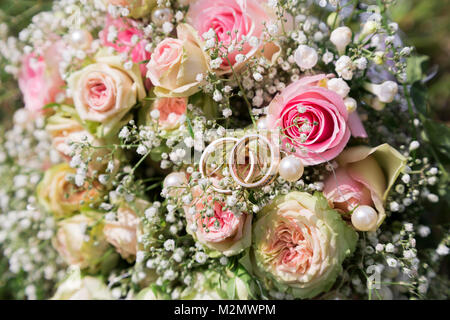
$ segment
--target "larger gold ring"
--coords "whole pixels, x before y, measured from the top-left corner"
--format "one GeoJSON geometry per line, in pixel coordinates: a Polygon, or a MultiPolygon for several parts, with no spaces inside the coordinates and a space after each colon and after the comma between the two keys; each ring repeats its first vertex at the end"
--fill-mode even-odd
{"type": "Polygon", "coordinates": [[[253,134],[245,136],[236,142],[229,156],[229,160],[228,162],[230,173],[234,180],[240,185],[247,188],[253,188],[268,184],[276,177],[280,158],[279,153],[270,141],[264,136],[257,134],[253,134]],[[236,169],[239,164],[248,154],[249,158],[255,157],[252,171],[252,176],[247,175],[246,179],[241,177],[236,169]],[[269,163],[261,162],[262,157],[261,157],[264,145],[265,147],[265,153],[269,153],[269,163]],[[259,172],[257,172],[256,167],[262,164],[262,168],[266,169],[265,173],[258,179],[259,172]],[[250,144],[253,141],[258,141],[257,148],[261,150],[252,151],[250,144]],[[244,148],[244,154],[241,153],[241,148],[248,146],[248,148],[244,148]],[[248,181],[255,178],[258,180],[256,180],[248,181]],[[262,144],[258,143],[262,141],[262,144]]]}

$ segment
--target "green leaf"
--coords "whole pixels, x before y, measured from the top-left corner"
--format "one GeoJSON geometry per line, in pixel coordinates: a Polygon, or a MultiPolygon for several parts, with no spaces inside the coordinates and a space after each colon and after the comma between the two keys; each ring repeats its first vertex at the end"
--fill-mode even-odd
{"type": "Polygon", "coordinates": [[[407,82],[412,84],[414,82],[422,80],[424,76],[422,70],[422,66],[423,62],[427,61],[429,58],[428,56],[412,56],[407,59],[407,66],[406,70],[407,76],[407,82]]]}
{"type": "Polygon", "coordinates": [[[46,105],[43,107],[43,110],[47,109],[51,109],[55,107],[59,107],[61,105],[58,103],[50,103],[46,105]]]}
{"type": "Polygon", "coordinates": [[[423,124],[426,134],[426,138],[435,148],[441,157],[445,157],[445,159],[440,159],[443,161],[445,160],[444,164],[450,163],[450,128],[444,124],[428,119],[423,119],[423,124]]]}
{"type": "Polygon", "coordinates": [[[86,129],[92,134],[97,134],[97,131],[100,125],[100,123],[92,121],[86,120],[83,124],[86,129]]]}
{"type": "Polygon", "coordinates": [[[193,130],[191,121],[188,115],[186,115],[186,121],[188,126],[188,130],[192,138],[194,138],[194,132],[193,130]]]}
{"type": "Polygon", "coordinates": [[[411,97],[415,106],[418,111],[424,115],[427,115],[428,112],[427,107],[427,92],[426,88],[421,82],[417,81],[411,86],[410,93],[411,97]]]}
{"type": "Polygon", "coordinates": [[[226,288],[228,298],[232,300],[235,299],[236,290],[235,286],[236,286],[235,280],[234,279],[230,279],[227,284],[227,290],[226,288]]]}
{"type": "Polygon", "coordinates": [[[153,148],[150,153],[150,157],[152,161],[158,162],[162,160],[162,156],[161,158],[162,153],[166,153],[169,152],[169,148],[165,145],[160,145],[160,146],[153,148]]]}
{"type": "Polygon", "coordinates": [[[189,98],[189,103],[193,105],[197,108],[201,109],[204,115],[207,119],[216,119],[218,115],[218,111],[217,113],[218,108],[217,103],[215,103],[213,99],[210,97],[201,92],[199,92],[190,97],[189,98]]]}

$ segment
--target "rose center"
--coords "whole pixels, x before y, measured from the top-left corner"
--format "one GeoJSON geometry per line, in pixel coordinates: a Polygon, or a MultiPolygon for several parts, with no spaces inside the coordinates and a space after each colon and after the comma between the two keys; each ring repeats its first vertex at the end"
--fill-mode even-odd
{"type": "MultiPolygon", "coordinates": [[[[268,248],[267,253],[273,256],[272,264],[281,270],[294,274],[299,274],[306,272],[311,264],[313,253],[312,247],[304,233],[294,220],[287,222],[281,222],[277,227],[268,248]]],[[[305,227],[307,232],[310,233],[309,229],[305,227]]]]}

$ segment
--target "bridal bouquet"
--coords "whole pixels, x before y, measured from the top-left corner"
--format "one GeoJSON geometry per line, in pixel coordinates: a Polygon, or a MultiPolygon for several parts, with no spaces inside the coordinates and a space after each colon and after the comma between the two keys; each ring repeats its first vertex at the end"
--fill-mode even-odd
{"type": "Polygon", "coordinates": [[[425,58],[406,45],[397,24],[389,18],[392,0],[56,0],[50,11],[39,12],[17,38],[2,36],[0,47],[6,71],[16,77],[25,104],[15,112],[11,126],[2,129],[0,153],[2,184],[0,188],[0,293],[9,298],[46,299],[402,299],[448,298],[449,281],[444,268],[450,245],[448,210],[449,201],[447,165],[450,161],[450,128],[431,120],[424,84],[432,77],[424,67],[425,58]]]}

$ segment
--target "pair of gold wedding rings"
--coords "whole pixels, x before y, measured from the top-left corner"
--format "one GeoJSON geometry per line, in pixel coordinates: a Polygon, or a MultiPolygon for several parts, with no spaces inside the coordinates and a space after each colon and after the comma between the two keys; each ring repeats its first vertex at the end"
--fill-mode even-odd
{"type": "Polygon", "coordinates": [[[225,186],[219,182],[225,177],[229,175],[236,184],[245,188],[254,188],[263,186],[271,182],[276,176],[280,159],[280,154],[277,146],[271,142],[268,138],[260,134],[249,134],[239,139],[234,137],[225,137],[215,140],[205,148],[200,159],[199,167],[202,177],[211,179],[213,190],[220,193],[230,194],[236,186],[232,183],[225,186]]]}

